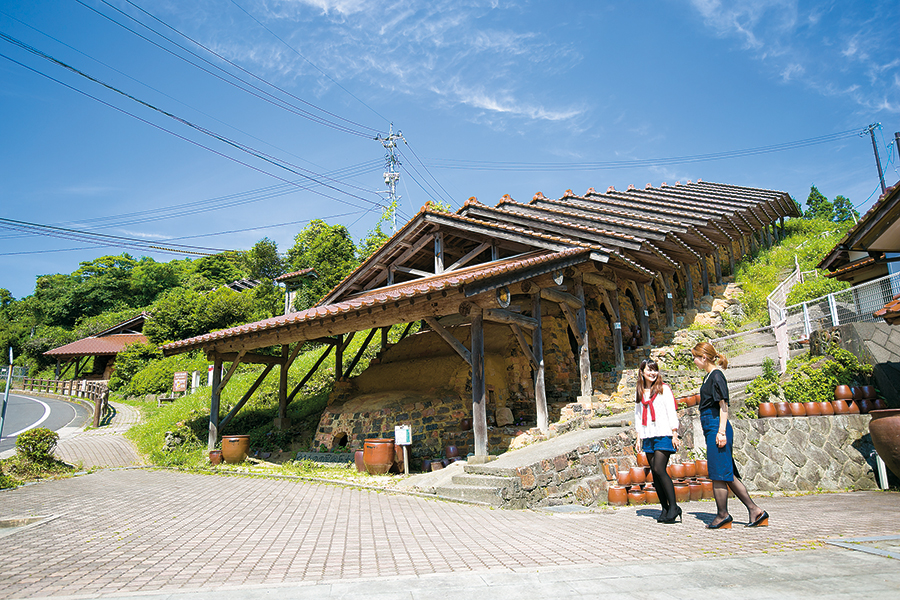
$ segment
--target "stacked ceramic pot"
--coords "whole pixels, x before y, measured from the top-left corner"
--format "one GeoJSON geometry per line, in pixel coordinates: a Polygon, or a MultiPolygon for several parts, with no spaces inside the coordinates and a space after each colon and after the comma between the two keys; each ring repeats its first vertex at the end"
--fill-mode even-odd
{"type": "MultiPolygon", "coordinates": [[[[610,483],[608,490],[608,504],[615,506],[650,504],[659,504],[658,493],[653,484],[651,472],[644,453],[638,453],[638,466],[607,472],[606,476],[610,483]]],[[[707,461],[703,459],[681,463],[671,463],[666,471],[672,479],[675,486],[676,501],[680,503],[692,500],[699,500],[713,497],[711,480],[707,478],[707,461]]]]}
{"type": "Polygon", "coordinates": [[[870,411],[887,408],[884,400],[878,397],[876,389],[872,386],[858,386],[838,385],[835,389],[833,401],[813,402],[768,402],[760,403],[758,410],[758,418],[784,417],[827,416],[846,414],[866,414],[870,411]]]}

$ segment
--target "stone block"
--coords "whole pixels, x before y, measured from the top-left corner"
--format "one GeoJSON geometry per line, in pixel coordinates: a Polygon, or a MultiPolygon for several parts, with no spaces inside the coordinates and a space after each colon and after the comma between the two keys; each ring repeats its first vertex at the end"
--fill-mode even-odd
{"type": "Polygon", "coordinates": [[[594,466],[598,464],[598,459],[596,454],[592,453],[585,453],[580,458],[580,462],[581,464],[589,467],[594,466]]]}
{"type": "Polygon", "coordinates": [[[804,467],[808,461],[808,457],[803,447],[788,444],[784,449],[784,452],[787,458],[797,467],[804,467]]]}
{"type": "Polygon", "coordinates": [[[558,473],[568,468],[569,464],[569,460],[567,456],[562,455],[554,458],[553,461],[553,467],[558,473]]]}
{"type": "Polygon", "coordinates": [[[529,467],[522,467],[517,469],[517,473],[523,490],[529,491],[535,488],[536,482],[535,475],[533,469],[529,467]]]}

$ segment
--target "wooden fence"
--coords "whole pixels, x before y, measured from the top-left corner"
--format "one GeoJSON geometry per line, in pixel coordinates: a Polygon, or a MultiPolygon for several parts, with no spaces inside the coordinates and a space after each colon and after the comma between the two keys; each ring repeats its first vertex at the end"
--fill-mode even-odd
{"type": "Polygon", "coordinates": [[[92,402],[94,406],[93,417],[93,427],[99,427],[102,417],[109,410],[108,401],[109,392],[106,381],[72,380],[63,380],[32,378],[24,377],[22,381],[22,390],[27,391],[32,391],[64,396],[83,398],[92,402]]]}

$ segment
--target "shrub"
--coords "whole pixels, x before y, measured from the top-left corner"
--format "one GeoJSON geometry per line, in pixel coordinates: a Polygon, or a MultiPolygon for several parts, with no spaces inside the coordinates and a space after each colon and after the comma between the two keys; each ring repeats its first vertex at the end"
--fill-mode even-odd
{"type": "Polygon", "coordinates": [[[44,463],[54,460],[52,454],[55,448],[59,438],[58,433],[46,428],[34,428],[22,433],[17,437],[16,446],[17,453],[23,457],[31,461],[44,463]]]}
{"type": "Polygon", "coordinates": [[[793,286],[786,299],[787,306],[795,305],[807,301],[817,299],[832,293],[846,289],[851,286],[849,283],[825,277],[812,278],[793,286]]]}
{"type": "Polygon", "coordinates": [[[128,385],[136,373],[148,365],[151,361],[161,359],[163,354],[154,343],[134,343],[128,345],[116,356],[115,369],[109,381],[109,389],[116,392],[128,385]]]}

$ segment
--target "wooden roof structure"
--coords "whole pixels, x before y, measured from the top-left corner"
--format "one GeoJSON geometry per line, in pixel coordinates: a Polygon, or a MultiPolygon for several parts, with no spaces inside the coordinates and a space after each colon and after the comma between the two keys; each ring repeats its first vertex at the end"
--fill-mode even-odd
{"type": "Polygon", "coordinates": [[[538,427],[548,427],[541,333],[541,301],[558,303],[577,341],[581,397],[592,395],[584,286],[594,286],[614,324],[616,365],[624,367],[618,298],[619,290],[632,289],[644,307],[642,327],[650,331],[644,285],[661,280],[666,290],[666,324],[673,325],[673,273],[680,272],[687,286],[688,309],[694,307],[690,265],[700,264],[704,293],[710,293],[706,259],[714,259],[716,281],[721,281],[720,249],[725,248],[733,267],[735,241],[742,254],[773,242],[785,216],[800,216],[799,207],[785,192],[700,182],[598,193],[591,189],[581,197],[569,191],[557,201],[538,194],[527,204],[505,197],[493,208],[471,199],[455,214],[437,211],[427,205],[312,308],[167,344],[161,348],[166,355],[200,349],[215,363],[210,420],[210,448],[214,448],[219,430],[243,405],[272,368],[280,366],[279,415],[275,425],[285,425],[287,405],[311,374],[288,394],[286,373],[305,340],[323,340],[329,345],[314,369],[335,349],[335,379],[352,370],[362,351],[345,368],[342,353],[354,333],[370,329],[363,351],[379,327],[386,346],[389,326],[423,320],[472,367],[473,420],[476,456],[487,455],[484,370],[483,320],[508,324],[533,366],[538,427]],[[265,371],[228,416],[219,420],[219,394],[241,361],[267,364],[265,371]],[[471,348],[465,348],[446,328],[463,323],[471,327],[471,348]],[[279,356],[260,353],[258,349],[281,346],[279,356]],[[509,304],[513,295],[526,300],[524,308],[509,304]],[[229,371],[220,379],[223,362],[232,362],[229,371]]]}
{"type": "Polygon", "coordinates": [[[89,357],[106,357],[104,360],[114,357],[128,345],[135,343],[147,343],[147,338],[142,332],[145,320],[151,316],[144,312],[138,315],[95,334],[50,350],[43,354],[57,360],[57,376],[59,376],[61,363],[75,363],[75,373],[74,377],[78,377],[81,364],[81,359],[89,357]]]}

